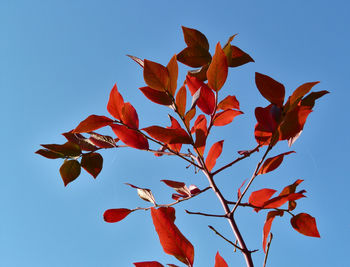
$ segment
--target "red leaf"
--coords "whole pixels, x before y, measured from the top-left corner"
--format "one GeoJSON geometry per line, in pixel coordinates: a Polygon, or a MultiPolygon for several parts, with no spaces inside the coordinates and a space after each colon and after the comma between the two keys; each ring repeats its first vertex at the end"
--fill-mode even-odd
{"type": "Polygon", "coordinates": [[[95,178],[96,178],[102,169],[103,165],[103,157],[98,153],[89,153],[87,154],[83,154],[81,162],[81,166],[89,173],[95,178]]]}
{"type": "Polygon", "coordinates": [[[80,156],[81,152],[80,146],[76,144],[71,142],[67,142],[61,145],[57,144],[41,144],[41,146],[47,149],[64,155],[68,157],[73,156],[73,157],[80,156]]]}
{"type": "MultiPolygon", "coordinates": [[[[264,188],[264,189],[259,190],[252,192],[249,198],[249,203],[254,206],[259,207],[263,207],[265,202],[269,200],[272,195],[277,191],[273,189],[264,188]]],[[[254,209],[257,213],[260,209],[257,208],[254,209]]]]}
{"type": "Polygon", "coordinates": [[[193,46],[194,47],[200,47],[206,50],[209,50],[209,44],[207,39],[205,35],[199,31],[195,29],[189,28],[182,26],[183,33],[185,42],[189,47],[193,46]]]}
{"type": "Polygon", "coordinates": [[[300,233],[307,236],[316,237],[320,237],[320,235],[317,228],[315,218],[310,215],[306,213],[301,213],[291,218],[291,224],[294,229],[300,233]]]}
{"type": "Polygon", "coordinates": [[[205,161],[206,166],[209,172],[210,171],[211,171],[214,166],[215,166],[217,158],[221,155],[223,146],[223,140],[220,141],[215,143],[211,148],[205,161]]]}
{"type": "Polygon", "coordinates": [[[134,267],[163,267],[163,265],[156,261],[150,261],[146,262],[140,262],[132,263],[136,266],[134,267]]]}
{"type": "Polygon", "coordinates": [[[177,88],[178,70],[178,67],[176,55],[174,55],[169,62],[166,68],[167,68],[169,75],[169,82],[168,91],[173,97],[175,94],[175,92],[177,88]]]}
{"type": "Polygon", "coordinates": [[[105,221],[109,223],[114,223],[122,220],[132,212],[133,212],[133,210],[122,208],[118,208],[120,209],[110,209],[105,211],[103,215],[105,221]]]}
{"type": "Polygon", "coordinates": [[[265,145],[269,143],[272,136],[272,133],[274,133],[278,126],[277,121],[282,113],[282,109],[274,105],[270,105],[264,108],[258,107],[255,110],[255,114],[257,121],[257,123],[255,127],[255,137],[257,141],[260,145],[265,145]]]}
{"type": "Polygon", "coordinates": [[[290,151],[278,155],[274,157],[266,159],[263,164],[259,170],[257,174],[264,174],[272,171],[279,167],[283,160],[284,156],[293,153],[295,153],[295,151],[290,151]]]}
{"type": "Polygon", "coordinates": [[[61,153],[55,152],[50,150],[44,149],[40,149],[35,152],[36,153],[44,157],[51,159],[64,158],[65,156],[61,153]]]}
{"type": "Polygon", "coordinates": [[[79,146],[81,150],[90,151],[94,151],[98,149],[98,147],[92,143],[89,139],[78,133],[72,133],[72,131],[61,134],[67,139],[67,140],[78,145],[79,146]]]}
{"type": "Polygon", "coordinates": [[[269,77],[269,76],[258,73],[256,73],[255,78],[256,85],[262,96],[266,99],[271,103],[281,107],[283,106],[284,98],[285,94],[285,90],[284,85],[280,83],[269,77]]]}
{"type": "Polygon", "coordinates": [[[237,67],[245,64],[250,62],[254,62],[254,60],[246,53],[239,48],[231,45],[231,57],[228,61],[229,63],[229,67],[237,67]]]}
{"type": "Polygon", "coordinates": [[[150,61],[145,59],[144,62],[144,69],[143,73],[144,79],[147,85],[153,89],[159,91],[166,91],[168,86],[169,78],[169,74],[167,68],[160,64],[155,62],[150,61]]]}
{"type": "Polygon", "coordinates": [[[213,267],[228,267],[227,263],[226,262],[221,256],[219,253],[218,251],[215,257],[215,266],[213,267]]]}
{"type": "Polygon", "coordinates": [[[139,88],[144,95],[150,100],[155,103],[168,106],[172,104],[172,100],[171,97],[168,96],[166,92],[162,91],[158,91],[153,89],[149,87],[142,87],[140,88],[139,88]]]}
{"type": "Polygon", "coordinates": [[[79,133],[90,132],[96,130],[105,126],[111,125],[113,122],[113,120],[105,116],[91,115],[88,117],[79,124],[72,132],[73,133],[79,133]]]}
{"type": "Polygon", "coordinates": [[[207,132],[207,121],[205,115],[202,114],[198,116],[192,128],[191,127],[191,132],[192,134],[195,133],[196,130],[199,129],[203,130],[206,134],[207,132]]]}
{"type": "Polygon", "coordinates": [[[232,122],[235,117],[244,113],[241,111],[228,109],[222,112],[216,114],[214,118],[214,122],[213,125],[218,126],[224,126],[232,122]]]}
{"type": "Polygon", "coordinates": [[[90,136],[89,141],[98,147],[103,148],[112,148],[116,147],[116,143],[114,139],[110,136],[102,135],[93,132],[89,134],[91,135],[90,136]]]}
{"type": "Polygon", "coordinates": [[[126,103],[125,103],[122,109],[122,112],[121,121],[130,128],[137,130],[139,126],[139,121],[137,113],[134,107],[128,102],[126,103]]]}
{"type": "Polygon", "coordinates": [[[123,98],[119,92],[117,88],[117,85],[115,84],[112,89],[110,93],[109,100],[107,105],[107,109],[110,114],[115,118],[119,120],[121,120],[122,111],[123,105],[124,107],[124,102],[123,98]]]}
{"type": "Polygon", "coordinates": [[[237,198],[239,199],[241,196],[242,195],[241,190],[243,186],[247,180],[246,178],[242,183],[240,187],[238,188],[237,193],[237,198]]]}
{"type": "Polygon", "coordinates": [[[208,50],[206,50],[200,47],[186,47],[186,48],[182,50],[178,55],[177,53],[177,60],[182,63],[188,66],[196,68],[204,66],[208,64],[211,60],[211,55],[208,50]]]}
{"type": "Polygon", "coordinates": [[[159,237],[162,246],[165,253],[172,255],[185,264],[189,266],[193,266],[194,254],[194,250],[193,246],[183,235],[174,223],[175,217],[175,209],[171,207],[166,208],[162,207],[157,209],[151,207],[151,213],[154,225],[159,237]]]}
{"type": "Polygon", "coordinates": [[[196,77],[192,77],[187,75],[186,78],[186,83],[190,91],[192,96],[200,89],[200,94],[199,98],[197,102],[197,106],[206,114],[210,115],[214,111],[215,105],[215,96],[212,90],[205,84],[200,80],[199,81],[196,77]]]}
{"type": "Polygon", "coordinates": [[[191,143],[191,139],[190,137],[184,129],[169,129],[158,126],[151,126],[143,129],[141,129],[147,132],[151,137],[157,140],[166,144],[175,144],[179,143],[184,144],[189,144],[191,143]]]}
{"type": "Polygon", "coordinates": [[[221,47],[220,43],[217,43],[215,53],[213,57],[207,72],[208,83],[209,87],[216,91],[219,91],[223,86],[224,85],[227,78],[228,72],[228,68],[226,56],[224,52],[221,47]]]}
{"type": "Polygon", "coordinates": [[[290,201],[294,201],[304,197],[306,196],[301,193],[304,193],[306,191],[301,191],[297,193],[293,193],[285,195],[280,195],[265,202],[263,205],[264,208],[278,208],[283,205],[287,202],[290,201]]]}
{"type": "Polygon", "coordinates": [[[184,116],[186,109],[186,100],[187,96],[186,93],[186,87],[184,86],[182,86],[179,90],[176,96],[176,104],[178,111],[178,113],[182,116],[184,116]]]}
{"type": "Polygon", "coordinates": [[[320,82],[308,82],[310,83],[306,83],[298,87],[292,94],[289,98],[285,106],[287,106],[283,109],[287,111],[293,109],[300,101],[312,88],[314,86],[320,82]]]}
{"type": "Polygon", "coordinates": [[[239,110],[240,108],[239,103],[235,96],[231,96],[229,95],[219,103],[217,109],[220,110],[235,109],[239,110]]]}
{"type": "Polygon", "coordinates": [[[282,211],[272,211],[268,212],[266,220],[264,225],[263,232],[263,249],[266,254],[266,248],[267,238],[270,232],[272,223],[275,217],[278,216],[283,216],[284,212],[282,211]]]}
{"type": "Polygon", "coordinates": [[[314,106],[315,102],[315,100],[323,96],[324,95],[329,93],[328,91],[324,90],[325,91],[313,92],[311,93],[304,98],[302,99],[301,104],[303,106],[309,106],[311,109],[314,106]]]}
{"type": "Polygon", "coordinates": [[[168,186],[173,188],[175,189],[182,188],[186,185],[184,184],[186,183],[174,181],[170,180],[160,180],[163,182],[168,186]]]}
{"type": "MultiPolygon", "coordinates": [[[[169,115],[169,117],[171,122],[171,126],[169,127],[166,128],[168,129],[182,129],[179,123],[176,119],[169,115]]],[[[169,144],[169,148],[175,151],[180,152],[181,150],[182,144],[180,143],[176,143],[178,144],[169,144]]]]}
{"type": "Polygon", "coordinates": [[[135,130],[127,128],[126,126],[122,125],[113,124],[111,127],[113,131],[118,137],[122,142],[131,147],[139,149],[146,149],[146,151],[149,147],[148,140],[140,133],[135,130]]]}
{"type": "Polygon", "coordinates": [[[81,169],[80,163],[76,160],[66,160],[68,161],[64,161],[64,162],[60,168],[60,174],[64,183],[64,186],[66,186],[71,182],[73,181],[80,175],[81,169]]]}

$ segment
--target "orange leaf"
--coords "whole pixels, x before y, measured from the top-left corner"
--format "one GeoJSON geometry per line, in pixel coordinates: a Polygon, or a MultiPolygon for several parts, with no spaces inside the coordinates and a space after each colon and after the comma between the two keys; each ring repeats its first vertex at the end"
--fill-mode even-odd
{"type": "Polygon", "coordinates": [[[278,155],[274,157],[266,159],[263,164],[259,170],[257,174],[264,174],[272,171],[279,167],[283,160],[284,156],[293,153],[295,153],[295,151],[290,151],[278,155]]]}
{"type": "Polygon", "coordinates": [[[166,92],[162,91],[158,91],[153,89],[149,87],[142,87],[140,88],[139,88],[144,95],[150,100],[155,103],[168,106],[172,104],[172,100],[171,97],[168,96],[166,92]]]}
{"type": "Polygon", "coordinates": [[[231,96],[229,95],[219,103],[217,109],[220,110],[235,109],[239,110],[240,109],[238,100],[237,100],[235,96],[231,96]]]}
{"type": "Polygon", "coordinates": [[[199,31],[195,29],[189,28],[182,26],[183,33],[185,42],[189,47],[193,46],[194,47],[200,47],[206,50],[209,50],[209,44],[207,39],[205,35],[199,31]]]}
{"type": "Polygon", "coordinates": [[[187,75],[186,78],[186,83],[190,91],[192,96],[200,89],[200,94],[199,98],[197,102],[197,106],[206,114],[210,115],[214,111],[215,105],[215,96],[212,90],[204,83],[200,80],[195,77],[194,77],[187,75]]]}
{"type": "Polygon", "coordinates": [[[123,98],[119,92],[117,88],[117,85],[115,84],[112,89],[110,93],[109,100],[107,105],[107,109],[110,114],[115,118],[119,120],[121,120],[122,109],[124,105],[124,101],[123,98]]]}
{"type": "Polygon", "coordinates": [[[130,128],[137,130],[139,126],[139,122],[138,115],[134,107],[128,102],[126,103],[125,103],[122,109],[122,122],[130,128]]]}
{"type": "Polygon", "coordinates": [[[178,111],[178,112],[181,116],[185,116],[184,115],[186,111],[186,97],[187,99],[186,91],[186,87],[184,86],[182,86],[179,90],[176,96],[176,104],[178,111]]]}
{"type": "Polygon", "coordinates": [[[214,122],[213,125],[218,126],[224,126],[232,122],[235,117],[239,115],[243,114],[243,112],[238,110],[235,110],[229,109],[222,112],[216,114],[214,118],[214,122]]]}
{"type": "Polygon", "coordinates": [[[176,55],[174,55],[169,62],[166,68],[167,68],[169,75],[169,83],[168,90],[171,95],[174,96],[177,88],[178,71],[178,67],[176,55]]]}
{"type": "Polygon", "coordinates": [[[275,217],[278,216],[283,216],[284,212],[282,211],[272,211],[268,212],[266,220],[264,225],[263,232],[263,249],[266,254],[266,248],[267,238],[270,232],[272,223],[275,217]]]}
{"type": "Polygon", "coordinates": [[[312,88],[314,86],[320,82],[308,82],[310,83],[306,83],[298,87],[292,94],[289,98],[285,108],[285,110],[289,110],[294,108],[298,103],[312,88]]]}
{"type": "Polygon", "coordinates": [[[191,143],[191,139],[190,137],[185,130],[181,128],[179,130],[178,128],[174,129],[169,129],[158,126],[151,126],[143,129],[141,129],[147,132],[151,137],[157,140],[166,144],[175,144],[179,143],[184,144],[189,144],[191,143]]]}
{"type": "Polygon", "coordinates": [[[307,236],[316,237],[320,237],[320,235],[317,228],[315,218],[310,215],[306,213],[301,213],[291,218],[291,224],[294,229],[300,233],[307,236]]]}
{"type": "Polygon", "coordinates": [[[205,161],[206,166],[209,172],[210,171],[211,171],[214,166],[215,166],[217,158],[221,155],[223,146],[223,140],[219,141],[214,144],[213,145],[209,151],[208,155],[205,161]]]}
{"type": "Polygon", "coordinates": [[[198,129],[202,129],[206,134],[207,130],[207,121],[205,115],[202,114],[198,116],[195,122],[193,127],[191,129],[191,133],[196,133],[194,132],[198,129]]]}
{"type": "Polygon", "coordinates": [[[150,61],[145,59],[144,62],[144,72],[143,70],[144,79],[147,85],[153,89],[159,91],[166,91],[167,89],[168,84],[169,80],[169,74],[167,68],[160,64],[155,62],[150,61]]]}
{"type": "MultiPolygon", "coordinates": [[[[264,188],[264,189],[259,190],[252,192],[249,198],[249,201],[248,201],[251,205],[259,207],[263,207],[264,203],[269,200],[272,195],[277,191],[273,189],[264,188]]],[[[260,209],[257,208],[254,209],[257,213],[260,209]]]]}
{"type": "Polygon", "coordinates": [[[151,212],[153,223],[157,232],[162,246],[165,253],[172,255],[182,262],[189,266],[193,266],[194,256],[194,250],[193,246],[179,230],[174,223],[175,217],[175,209],[171,207],[167,208],[163,207],[156,209],[152,207],[151,212]]]}
{"type": "MultiPolygon", "coordinates": [[[[178,121],[170,115],[169,116],[171,122],[171,126],[166,128],[170,129],[182,129],[178,121]]],[[[175,144],[169,144],[169,148],[178,152],[180,152],[182,145],[181,143],[177,143],[175,144]]]]}
{"type": "Polygon", "coordinates": [[[304,193],[306,191],[300,191],[302,192],[288,194],[286,195],[280,195],[265,202],[263,205],[264,208],[278,208],[284,204],[289,201],[294,201],[304,197],[306,196],[301,193],[304,193]]]}
{"type": "Polygon", "coordinates": [[[146,149],[146,151],[149,147],[148,140],[140,133],[135,130],[125,127],[127,126],[114,124],[115,125],[111,125],[113,132],[117,135],[119,139],[127,145],[134,148],[141,149],[146,149]]]}
{"type": "Polygon", "coordinates": [[[190,129],[190,122],[194,117],[196,113],[196,109],[194,108],[190,110],[185,114],[184,118],[184,122],[188,129],[189,127],[190,129]]]}
{"type": "Polygon", "coordinates": [[[220,43],[219,42],[216,46],[215,54],[214,55],[207,72],[208,83],[209,87],[216,91],[219,91],[223,86],[227,78],[228,72],[228,66],[226,56],[221,47],[220,43]]]}
{"type": "Polygon", "coordinates": [[[143,60],[137,57],[130,55],[126,55],[133,60],[143,68],[144,67],[144,63],[143,60]]]}
{"type": "Polygon", "coordinates": [[[134,267],[163,267],[163,265],[156,261],[150,261],[146,262],[140,262],[132,263],[136,266],[134,267]]]}
{"type": "Polygon", "coordinates": [[[122,220],[132,212],[133,210],[122,208],[118,208],[120,209],[110,209],[105,211],[103,216],[105,221],[109,223],[114,223],[122,220]]]}
{"type": "Polygon", "coordinates": [[[218,251],[215,257],[215,266],[213,267],[228,267],[227,263],[226,262],[221,256],[219,253],[218,251]]]}
{"type": "Polygon", "coordinates": [[[96,130],[105,126],[110,125],[113,123],[113,120],[105,116],[91,115],[88,117],[79,124],[72,132],[73,133],[79,133],[90,132],[96,130]]]}
{"type": "Polygon", "coordinates": [[[266,99],[271,103],[281,107],[283,106],[285,91],[284,85],[276,81],[270,77],[256,72],[255,79],[256,85],[262,96],[266,99]]]}

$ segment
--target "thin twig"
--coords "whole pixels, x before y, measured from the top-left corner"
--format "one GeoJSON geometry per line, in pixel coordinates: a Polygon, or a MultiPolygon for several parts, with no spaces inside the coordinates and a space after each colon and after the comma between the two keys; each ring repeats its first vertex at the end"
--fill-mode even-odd
{"type": "Polygon", "coordinates": [[[199,212],[193,212],[186,210],[184,211],[187,213],[193,215],[199,215],[211,217],[218,217],[225,218],[228,216],[224,215],[220,215],[210,214],[199,212]]]}
{"type": "Polygon", "coordinates": [[[263,267],[266,267],[267,260],[270,247],[272,241],[273,235],[274,234],[270,233],[269,238],[269,240],[267,246],[267,250],[265,255],[263,267]]]}
{"type": "Polygon", "coordinates": [[[234,246],[234,248],[239,250],[243,252],[243,249],[241,248],[231,241],[218,232],[213,226],[209,225],[208,226],[209,228],[222,238],[233,246],[234,246]]]}

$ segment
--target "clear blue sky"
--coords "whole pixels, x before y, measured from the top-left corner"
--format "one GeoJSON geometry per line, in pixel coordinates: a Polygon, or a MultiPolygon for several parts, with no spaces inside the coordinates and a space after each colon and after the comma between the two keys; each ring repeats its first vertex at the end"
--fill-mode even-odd
{"type": "MultiPolygon", "coordinates": [[[[103,211],[109,208],[147,206],[125,182],[152,189],[159,202],[168,203],[172,191],[158,181],[162,179],[172,179],[195,184],[202,188],[208,185],[203,177],[185,169],[182,160],[158,159],[147,153],[130,150],[106,151],[103,171],[95,181],[85,172],[65,189],[58,172],[61,161],[45,159],[34,154],[40,143],[64,143],[64,138],[59,134],[73,128],[90,114],[107,115],[106,106],[109,92],[116,81],[125,99],[133,104],[138,111],[142,127],[149,126],[160,120],[167,123],[167,109],[154,110],[158,107],[144,98],[138,88],[144,85],[141,68],[124,55],[129,54],[166,64],[171,56],[185,48],[180,25],[199,29],[209,38],[212,52],[217,40],[224,44],[230,35],[239,33],[234,43],[250,54],[257,63],[230,70],[230,79],[223,90],[237,96],[245,115],[241,116],[231,125],[215,131],[216,139],[226,138],[223,155],[217,164],[221,165],[235,157],[237,150],[254,148],[253,128],[255,124],[254,107],[267,105],[254,86],[254,72],[257,71],[271,76],[285,85],[288,93],[304,82],[321,80],[315,90],[330,90],[330,94],[318,101],[302,135],[292,148],[298,152],[288,156],[282,166],[272,174],[259,177],[251,190],[268,187],[279,190],[298,179],[305,179],[300,188],[306,189],[308,198],[300,200],[297,211],[310,213],[316,218],[322,239],[302,236],[290,227],[288,216],[276,219],[272,227],[274,235],[269,262],[270,267],[319,266],[347,266],[350,232],[348,198],[349,178],[349,110],[349,14],[350,4],[346,1],[301,0],[289,1],[110,1],[22,1],[2,0],[0,4],[0,86],[2,98],[0,108],[2,127],[0,135],[2,142],[0,196],[0,266],[13,267],[130,266],[136,261],[157,260],[163,263],[178,263],[163,252],[147,212],[134,213],[118,224],[106,224],[102,218],[103,211]]],[[[232,236],[226,223],[220,220],[186,215],[183,208],[206,212],[216,211],[221,207],[210,192],[178,207],[176,223],[195,246],[195,267],[213,266],[215,254],[218,249],[230,266],[243,266],[243,257],[238,253],[232,255],[230,247],[207,228],[207,224],[216,225],[224,235],[232,236]]],[[[258,267],[262,265],[261,236],[265,214],[242,209],[237,212],[238,223],[250,249],[261,249],[254,257],[258,267]]],[[[260,156],[255,156],[218,177],[218,182],[227,196],[234,196],[241,181],[250,176],[260,156]]],[[[284,142],[272,154],[289,150],[284,142]]]]}

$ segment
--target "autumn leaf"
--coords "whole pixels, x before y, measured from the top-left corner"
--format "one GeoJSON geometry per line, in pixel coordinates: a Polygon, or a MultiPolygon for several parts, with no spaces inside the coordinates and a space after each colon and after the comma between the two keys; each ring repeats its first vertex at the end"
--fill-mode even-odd
{"type": "Polygon", "coordinates": [[[123,105],[124,107],[124,102],[123,98],[119,92],[117,88],[117,85],[115,84],[112,89],[110,93],[109,100],[107,105],[107,109],[110,114],[115,118],[119,120],[121,120],[122,111],[123,105]]]}
{"type": "Polygon", "coordinates": [[[132,212],[133,212],[133,210],[122,208],[118,208],[120,209],[109,209],[105,211],[103,215],[104,221],[108,222],[109,223],[113,223],[118,222],[122,220],[132,212]]]}
{"type": "Polygon", "coordinates": [[[285,91],[284,85],[276,81],[270,77],[256,72],[255,79],[256,85],[262,96],[266,99],[271,103],[281,107],[283,106],[285,91]]]}
{"type": "Polygon", "coordinates": [[[93,144],[89,138],[86,138],[82,135],[78,133],[72,133],[72,131],[61,134],[68,140],[68,141],[77,144],[80,148],[81,150],[90,151],[94,151],[98,149],[98,147],[94,144],[93,144]]]}
{"type": "Polygon", "coordinates": [[[184,129],[169,129],[158,126],[151,126],[143,129],[141,129],[148,133],[151,137],[157,140],[166,144],[175,144],[179,143],[184,144],[189,144],[191,143],[191,139],[190,137],[184,129]]]}
{"type": "Polygon", "coordinates": [[[236,110],[228,109],[215,115],[213,125],[218,126],[224,126],[232,122],[236,116],[243,114],[243,112],[238,110],[236,110]]]}
{"type": "Polygon", "coordinates": [[[294,229],[300,233],[307,236],[314,237],[320,237],[316,224],[316,222],[315,218],[310,215],[306,213],[301,213],[297,215],[296,215],[291,218],[291,224],[294,229]]]}
{"type": "Polygon", "coordinates": [[[40,149],[35,152],[36,153],[40,155],[49,159],[65,158],[64,154],[53,151],[46,149],[40,149]]]}
{"type": "Polygon", "coordinates": [[[76,160],[66,160],[68,161],[64,161],[64,162],[60,168],[60,174],[64,183],[64,186],[66,186],[71,182],[75,180],[80,174],[81,170],[81,166],[79,162],[76,160]]]}
{"type": "Polygon", "coordinates": [[[111,125],[113,122],[113,120],[105,116],[93,115],[91,115],[88,117],[79,124],[72,132],[73,133],[79,133],[90,132],[96,130],[105,126],[111,125]]]}
{"type": "Polygon", "coordinates": [[[90,174],[95,178],[96,178],[102,169],[103,165],[103,157],[98,153],[90,153],[86,154],[83,154],[81,162],[81,167],[82,167],[90,174]]]}
{"type": "Polygon", "coordinates": [[[224,85],[227,78],[228,72],[228,68],[226,56],[221,47],[220,43],[219,42],[216,46],[215,54],[214,55],[207,72],[208,84],[210,88],[218,92],[223,86],[224,85]]]}
{"type": "Polygon", "coordinates": [[[254,62],[254,61],[250,56],[250,55],[243,51],[239,48],[236,46],[231,45],[230,47],[231,53],[230,58],[228,58],[228,66],[231,67],[237,67],[245,64],[250,62],[254,62]]]}
{"type": "Polygon", "coordinates": [[[148,99],[157,104],[165,105],[168,106],[172,104],[172,100],[170,96],[164,91],[161,91],[155,90],[149,87],[141,87],[140,90],[148,99]]]}
{"type": "Polygon", "coordinates": [[[189,266],[193,266],[194,256],[194,250],[193,246],[180,231],[174,223],[175,217],[175,209],[171,207],[163,207],[156,209],[151,207],[151,212],[153,223],[160,240],[162,246],[165,253],[169,254],[175,257],[180,261],[189,266]]]}
{"type": "Polygon", "coordinates": [[[131,147],[139,149],[148,149],[149,147],[148,141],[142,134],[135,130],[127,128],[126,126],[122,125],[113,124],[111,127],[113,131],[118,137],[122,142],[131,147]]]}
{"type": "Polygon", "coordinates": [[[169,75],[169,82],[168,91],[173,97],[175,94],[175,92],[177,88],[178,70],[178,67],[176,55],[174,55],[169,62],[166,68],[167,68],[169,75]]]}
{"type": "Polygon", "coordinates": [[[144,59],[144,69],[143,71],[144,79],[147,85],[153,89],[159,91],[166,91],[168,86],[169,78],[169,74],[167,68],[160,64],[155,62],[144,59]]]}
{"type": "Polygon", "coordinates": [[[227,263],[226,262],[221,256],[219,253],[218,251],[215,257],[215,266],[213,267],[228,267],[227,263]]]}
{"type": "Polygon", "coordinates": [[[100,148],[113,148],[117,146],[116,143],[116,142],[111,136],[103,135],[92,132],[91,131],[90,135],[89,139],[88,139],[91,143],[100,148]]]}
{"type": "Polygon", "coordinates": [[[204,49],[205,50],[209,50],[209,43],[205,35],[199,31],[195,29],[189,28],[182,26],[183,33],[185,42],[189,47],[200,47],[204,49]]]}
{"type": "Polygon", "coordinates": [[[186,91],[186,87],[184,86],[182,86],[179,90],[176,96],[176,104],[178,112],[181,116],[185,116],[184,115],[186,111],[186,96],[187,98],[186,91]]]}
{"type": "Polygon", "coordinates": [[[295,151],[290,151],[278,155],[274,157],[266,159],[263,164],[259,170],[257,174],[264,174],[272,171],[279,167],[283,160],[284,156],[293,153],[295,153],[295,151]]]}
{"type": "Polygon", "coordinates": [[[237,109],[238,111],[240,108],[239,103],[235,96],[233,96],[229,95],[221,101],[220,102],[217,107],[218,110],[237,109]]]}
{"type": "Polygon", "coordinates": [[[150,261],[146,262],[140,262],[132,263],[136,266],[134,267],[163,267],[163,265],[156,261],[150,261]]]}
{"type": "MultiPolygon", "coordinates": [[[[59,154],[67,157],[76,157],[81,155],[81,150],[79,146],[79,145],[76,144],[69,141],[61,145],[59,144],[41,144],[41,146],[53,152],[59,153],[55,155],[57,155],[58,157],[59,154]]],[[[49,154],[52,155],[53,157],[53,154],[49,154]]]]}
{"type": "Polygon", "coordinates": [[[266,254],[266,248],[267,238],[270,232],[272,223],[275,217],[278,216],[283,216],[284,212],[282,211],[272,211],[268,212],[267,216],[263,229],[263,249],[266,254]]]}
{"type": "Polygon", "coordinates": [[[205,161],[206,166],[209,172],[210,171],[211,171],[214,166],[215,166],[217,158],[221,155],[223,146],[223,140],[220,141],[215,143],[210,149],[207,157],[205,161]]]}
{"type": "MultiPolygon", "coordinates": [[[[269,200],[271,197],[276,191],[277,190],[267,188],[263,188],[265,189],[262,189],[252,192],[249,198],[249,204],[250,204],[257,207],[263,207],[265,202],[269,200]]],[[[259,210],[258,208],[254,208],[254,209],[257,213],[259,210]]]]}

